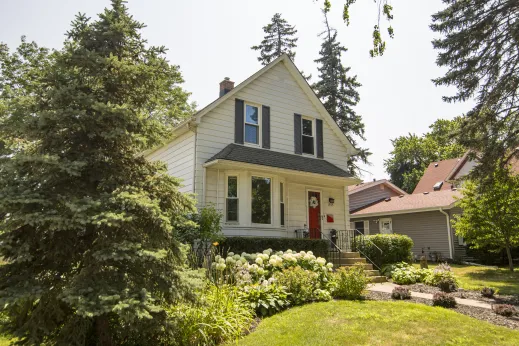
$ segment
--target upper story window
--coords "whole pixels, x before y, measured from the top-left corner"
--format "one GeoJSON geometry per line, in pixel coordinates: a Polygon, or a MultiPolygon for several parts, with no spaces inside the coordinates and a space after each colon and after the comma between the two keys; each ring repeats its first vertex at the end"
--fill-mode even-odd
{"type": "Polygon", "coordinates": [[[259,145],[260,141],[260,108],[256,106],[248,104],[245,104],[245,121],[244,142],[250,144],[259,145]]]}
{"type": "Polygon", "coordinates": [[[305,154],[314,155],[315,151],[314,150],[314,140],[315,136],[314,121],[310,119],[307,119],[303,118],[302,121],[302,153],[305,154]]]}

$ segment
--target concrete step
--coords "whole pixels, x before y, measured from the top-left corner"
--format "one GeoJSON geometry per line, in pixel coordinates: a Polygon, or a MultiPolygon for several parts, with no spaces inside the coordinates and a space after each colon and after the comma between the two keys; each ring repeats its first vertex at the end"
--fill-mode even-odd
{"type": "Polygon", "coordinates": [[[342,258],[340,259],[340,263],[344,265],[350,264],[354,265],[352,264],[362,263],[366,263],[366,259],[361,257],[357,258],[342,258]]]}
{"type": "Polygon", "coordinates": [[[371,276],[370,279],[372,283],[380,283],[388,281],[386,280],[388,279],[384,276],[371,276]]]}
{"type": "Polygon", "coordinates": [[[341,252],[340,255],[341,258],[357,258],[361,257],[359,252],[341,252]]]}
{"type": "Polygon", "coordinates": [[[343,260],[345,259],[341,259],[339,267],[340,266],[354,266],[356,265],[361,266],[366,270],[373,270],[373,265],[369,263],[358,263],[360,264],[352,263],[344,263],[343,260]]]}
{"type": "Polygon", "coordinates": [[[377,270],[365,270],[365,274],[370,277],[376,276],[380,276],[380,272],[377,270]]]}

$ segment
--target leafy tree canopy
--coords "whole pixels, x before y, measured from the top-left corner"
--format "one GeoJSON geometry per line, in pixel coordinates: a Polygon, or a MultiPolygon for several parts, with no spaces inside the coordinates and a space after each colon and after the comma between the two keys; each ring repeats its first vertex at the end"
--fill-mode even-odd
{"type": "Polygon", "coordinates": [[[458,117],[452,120],[448,120],[440,119],[429,126],[430,131],[422,136],[418,136],[414,134],[405,135],[392,140],[393,148],[390,158],[384,161],[384,165],[393,183],[404,190],[410,193],[412,192],[423,175],[426,169],[431,162],[455,158],[462,156],[466,151],[465,147],[459,144],[453,138],[453,134],[459,129],[462,119],[458,117]]]}
{"type": "Polygon", "coordinates": [[[519,155],[519,70],[517,51],[519,40],[519,2],[515,0],[479,0],[467,1],[443,0],[445,9],[433,15],[432,30],[443,36],[432,43],[439,52],[436,64],[448,69],[444,76],[435,80],[436,85],[456,86],[457,94],[443,98],[448,102],[461,102],[471,99],[476,100],[476,105],[463,119],[458,135],[459,143],[469,148],[480,164],[473,171],[473,176],[480,181],[493,178],[493,170],[496,165],[503,168],[515,157],[519,155]]]}
{"type": "Polygon", "coordinates": [[[297,37],[295,37],[297,31],[294,26],[290,26],[286,20],[282,18],[280,13],[276,13],[272,18],[270,23],[262,28],[265,33],[264,39],[259,45],[251,47],[251,49],[260,51],[260,55],[258,59],[263,65],[267,65],[278,57],[285,53],[293,60],[295,56],[293,49],[297,47],[297,37]]]}
{"type": "MultiPolygon", "coordinates": [[[[327,15],[329,9],[323,9],[326,29],[321,35],[323,39],[319,53],[320,57],[314,61],[318,64],[318,81],[312,85],[314,90],[323,103],[324,106],[338,125],[342,132],[346,134],[352,144],[357,147],[357,138],[365,140],[365,127],[361,116],[357,114],[354,108],[361,99],[357,90],[362,85],[357,81],[357,77],[350,73],[351,67],[345,67],[342,63],[342,55],[348,50],[337,41],[337,31],[329,26],[327,15]]],[[[359,160],[367,164],[367,158],[371,153],[366,149],[360,149],[360,153],[356,156],[352,157],[348,163],[350,168],[351,173],[356,174],[359,170],[357,163],[359,160]]]]}
{"type": "Polygon", "coordinates": [[[186,222],[183,215],[194,210],[193,200],[178,192],[179,182],[168,175],[163,164],[148,162],[141,153],[168,138],[172,126],[192,112],[187,93],[180,86],[183,81],[177,66],[169,64],[165,57],[165,47],[148,46],[140,34],[143,25],[132,18],[122,0],[113,0],[112,5],[92,21],[81,13],[73,21],[62,50],[52,52],[24,40],[12,54],[4,44],[0,49],[0,137],[3,150],[0,154],[0,211],[0,256],[8,262],[0,268],[0,310],[9,317],[0,329],[18,338],[20,344],[110,345],[127,343],[136,334],[148,344],[161,344],[153,336],[165,327],[164,306],[190,293],[181,280],[182,253],[174,237],[175,229],[186,222]]]}
{"type": "Polygon", "coordinates": [[[499,167],[494,171],[492,183],[486,185],[484,189],[480,189],[475,181],[466,181],[462,190],[463,196],[458,203],[464,213],[455,215],[454,224],[456,234],[463,237],[473,248],[494,248],[496,251],[506,249],[510,270],[514,270],[511,248],[519,245],[519,175],[511,173],[508,167],[504,169],[499,167]]]}

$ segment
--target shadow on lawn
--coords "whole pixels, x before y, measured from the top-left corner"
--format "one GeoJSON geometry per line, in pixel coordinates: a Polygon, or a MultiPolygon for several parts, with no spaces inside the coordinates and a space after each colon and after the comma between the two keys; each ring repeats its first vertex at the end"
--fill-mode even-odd
{"type": "Polygon", "coordinates": [[[515,295],[519,297],[519,271],[510,272],[508,269],[497,269],[489,268],[463,273],[462,277],[467,281],[476,281],[467,283],[483,287],[484,285],[498,288],[501,294],[515,295]]]}

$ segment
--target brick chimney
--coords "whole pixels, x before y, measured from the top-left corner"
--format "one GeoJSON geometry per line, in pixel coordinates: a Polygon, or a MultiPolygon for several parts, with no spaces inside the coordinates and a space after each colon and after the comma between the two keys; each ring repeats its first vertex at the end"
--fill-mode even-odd
{"type": "Polygon", "coordinates": [[[234,88],[234,82],[230,80],[230,78],[226,76],[222,82],[220,82],[220,86],[219,97],[221,97],[223,96],[234,88]]]}

